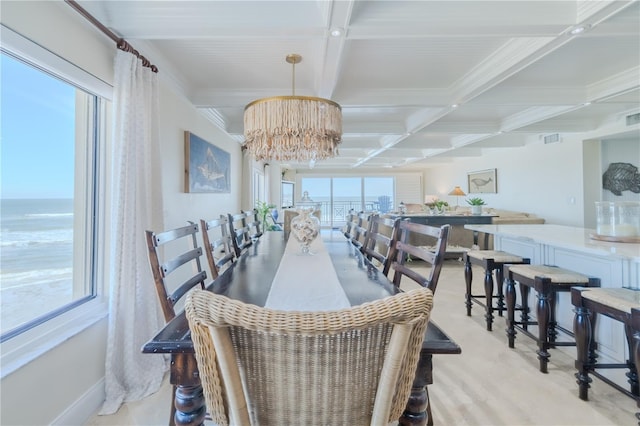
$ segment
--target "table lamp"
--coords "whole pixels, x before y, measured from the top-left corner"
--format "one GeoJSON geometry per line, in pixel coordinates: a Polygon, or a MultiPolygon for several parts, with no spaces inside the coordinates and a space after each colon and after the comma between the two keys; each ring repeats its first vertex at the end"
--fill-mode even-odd
{"type": "Polygon", "coordinates": [[[457,197],[457,206],[459,206],[459,196],[464,196],[466,195],[460,187],[461,186],[455,186],[455,187],[449,194],[449,195],[453,195],[457,197]]]}

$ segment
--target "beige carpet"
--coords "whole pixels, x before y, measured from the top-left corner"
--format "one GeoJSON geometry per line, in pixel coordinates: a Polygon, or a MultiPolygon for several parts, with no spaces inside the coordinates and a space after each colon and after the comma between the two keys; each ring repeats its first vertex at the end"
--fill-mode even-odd
{"type": "MultiPolygon", "coordinates": [[[[462,348],[461,355],[443,355],[434,357],[434,384],[429,387],[435,425],[547,425],[551,426],[570,425],[637,425],[634,414],[637,410],[635,401],[595,378],[590,389],[590,401],[580,401],[574,375],[573,360],[575,348],[552,349],[548,375],[539,373],[534,341],[518,334],[515,349],[508,349],[503,318],[496,318],[493,332],[486,332],[482,308],[476,305],[470,318],[465,314],[463,268],[459,261],[449,260],[445,264],[436,295],[432,317],[462,348]]],[[[161,391],[143,401],[126,404],[114,416],[94,416],[87,425],[167,425],[170,387],[166,381],[161,391]]],[[[420,266],[417,261],[414,265],[418,270],[420,266]]],[[[482,276],[478,270],[474,276],[482,276]]]]}

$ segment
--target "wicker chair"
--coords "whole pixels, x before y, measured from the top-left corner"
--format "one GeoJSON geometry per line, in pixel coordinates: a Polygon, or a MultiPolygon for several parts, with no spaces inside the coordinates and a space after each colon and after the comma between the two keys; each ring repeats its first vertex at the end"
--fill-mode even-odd
{"type": "Polygon", "coordinates": [[[248,304],[206,291],[194,291],[188,296],[186,308],[208,410],[217,425],[235,424],[306,425],[386,424],[398,420],[407,402],[432,304],[432,292],[428,289],[418,289],[338,311],[310,312],[295,312],[277,311],[248,304]]]}

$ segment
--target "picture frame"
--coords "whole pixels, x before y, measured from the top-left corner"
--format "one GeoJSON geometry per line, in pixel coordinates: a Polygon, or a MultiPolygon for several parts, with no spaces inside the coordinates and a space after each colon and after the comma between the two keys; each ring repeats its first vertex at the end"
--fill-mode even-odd
{"type": "Polygon", "coordinates": [[[190,193],[231,193],[230,180],[230,154],[216,146],[197,136],[189,131],[184,131],[185,153],[185,192],[190,193]]]}
{"type": "Polygon", "coordinates": [[[497,193],[497,168],[471,172],[467,172],[468,190],[468,194],[479,193],[497,193]]]}

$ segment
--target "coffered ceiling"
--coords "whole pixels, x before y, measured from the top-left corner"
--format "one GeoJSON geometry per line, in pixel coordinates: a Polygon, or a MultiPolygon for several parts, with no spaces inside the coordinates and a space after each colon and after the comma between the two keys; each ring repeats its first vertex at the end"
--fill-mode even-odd
{"type": "MultiPolygon", "coordinates": [[[[292,67],[284,61],[287,54],[298,53],[304,58],[295,71],[295,94],[328,98],[342,105],[343,112],[343,139],[338,157],[316,163],[315,168],[422,168],[464,157],[483,155],[487,148],[520,146],[556,133],[587,132],[640,111],[640,1],[566,1],[562,0],[458,1],[339,0],[293,1],[114,1],[82,0],[77,2],[112,31],[125,39],[160,68],[160,73],[222,129],[242,144],[244,106],[255,98],[292,94],[292,67]]],[[[305,167],[309,165],[286,164],[290,167],[305,167]]]]}

